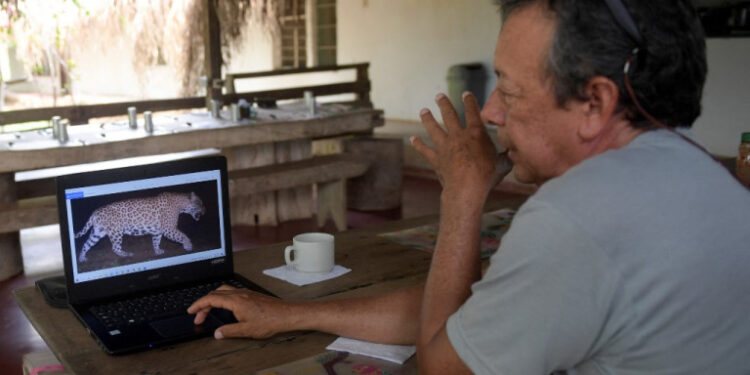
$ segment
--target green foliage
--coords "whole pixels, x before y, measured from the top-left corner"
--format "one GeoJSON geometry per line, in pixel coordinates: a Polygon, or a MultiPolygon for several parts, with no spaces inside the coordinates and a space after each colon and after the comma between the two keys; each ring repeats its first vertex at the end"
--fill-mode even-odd
{"type": "Polygon", "coordinates": [[[32,74],[35,75],[42,75],[44,74],[46,70],[44,66],[41,64],[40,64],[37,63],[32,66],[32,74]]]}

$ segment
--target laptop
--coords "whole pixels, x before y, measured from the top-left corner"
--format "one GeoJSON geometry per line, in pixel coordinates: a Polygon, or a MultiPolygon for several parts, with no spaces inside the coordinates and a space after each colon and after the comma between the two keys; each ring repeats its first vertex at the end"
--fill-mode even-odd
{"type": "Polygon", "coordinates": [[[214,308],[203,325],[193,325],[193,315],[187,314],[186,309],[194,301],[222,284],[227,284],[272,294],[234,272],[227,181],[226,160],[222,155],[173,161],[148,165],[89,172],[57,177],[57,196],[66,283],[69,307],[108,354],[121,354],[211,335],[221,325],[236,322],[230,311],[214,308]]]}

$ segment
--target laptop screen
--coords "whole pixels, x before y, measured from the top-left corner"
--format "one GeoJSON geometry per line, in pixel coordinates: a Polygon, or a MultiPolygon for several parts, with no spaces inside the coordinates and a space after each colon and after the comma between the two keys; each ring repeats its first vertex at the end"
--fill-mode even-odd
{"type": "Polygon", "coordinates": [[[64,193],[67,231],[68,246],[64,246],[69,256],[73,283],[77,284],[138,273],[143,273],[164,268],[226,257],[228,250],[227,240],[225,236],[225,219],[221,173],[220,169],[215,169],[164,176],[65,188],[64,193]]]}

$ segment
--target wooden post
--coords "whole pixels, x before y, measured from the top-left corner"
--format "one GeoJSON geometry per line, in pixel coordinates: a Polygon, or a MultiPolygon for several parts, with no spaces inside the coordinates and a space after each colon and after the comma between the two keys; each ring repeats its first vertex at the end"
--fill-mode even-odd
{"type": "MultiPolygon", "coordinates": [[[[329,216],[333,219],[335,225],[338,230],[342,231],[347,229],[346,210],[346,179],[334,180],[336,181],[317,183],[315,186],[317,226],[321,229],[326,223],[329,216]]],[[[343,150],[343,146],[344,138],[333,138],[331,139],[323,139],[314,141],[312,145],[312,153],[315,155],[324,155],[341,154],[343,150]]]]}
{"type": "Polygon", "coordinates": [[[359,137],[345,141],[345,152],[360,156],[370,161],[370,169],[362,176],[348,180],[347,187],[347,207],[359,210],[384,210],[396,208],[401,205],[401,197],[403,154],[403,141],[399,139],[394,139],[359,137]]]}
{"type": "Polygon", "coordinates": [[[358,100],[363,103],[371,107],[372,105],[370,98],[370,85],[368,71],[369,64],[363,64],[356,67],[356,81],[359,85],[359,89],[358,96],[359,96],[358,100]]]}
{"type": "MultiPolygon", "coordinates": [[[[22,272],[23,268],[19,232],[8,233],[0,234],[0,281],[5,280],[22,272]]],[[[0,203],[13,203],[17,201],[16,185],[14,179],[14,173],[2,173],[0,176],[0,203]]]]}
{"type": "Polygon", "coordinates": [[[235,94],[236,92],[235,85],[234,81],[235,81],[234,75],[232,74],[226,74],[224,84],[224,88],[227,94],[235,94]]]}
{"type": "Polygon", "coordinates": [[[317,223],[319,227],[323,227],[327,220],[328,216],[331,216],[338,230],[342,231],[347,229],[346,212],[346,180],[343,179],[335,181],[322,183],[317,184],[317,223]]]}
{"type": "Polygon", "coordinates": [[[221,87],[214,84],[214,80],[221,80],[221,70],[222,62],[219,20],[216,11],[216,2],[213,0],[203,0],[204,10],[205,8],[204,28],[205,32],[204,39],[206,82],[207,86],[206,91],[206,107],[210,108],[211,99],[222,100],[222,91],[221,87]]]}

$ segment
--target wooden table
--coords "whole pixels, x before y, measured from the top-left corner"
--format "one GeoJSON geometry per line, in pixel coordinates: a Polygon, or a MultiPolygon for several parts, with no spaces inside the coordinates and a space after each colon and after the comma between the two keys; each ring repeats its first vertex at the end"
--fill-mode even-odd
{"type": "MultiPolygon", "coordinates": [[[[125,356],[109,356],[100,348],[70,310],[49,307],[36,287],[27,287],[13,291],[15,299],[32,324],[68,371],[73,374],[240,374],[246,374],[323,353],[336,336],[315,332],[295,332],[281,335],[265,340],[240,339],[222,340],[207,338],[125,356]]],[[[377,235],[378,234],[435,222],[435,216],[388,223],[373,229],[351,230],[336,234],[336,263],[353,270],[349,273],[335,279],[299,287],[262,274],[262,270],[283,264],[283,249],[288,242],[234,253],[236,271],[284,299],[341,298],[372,295],[417,284],[424,281],[431,257],[429,253],[405,247],[377,235]]],[[[414,367],[413,357],[406,365],[414,367]]]]}
{"type": "MultiPolygon", "coordinates": [[[[123,356],[108,356],[88,334],[82,325],[69,310],[49,307],[36,287],[27,287],[13,291],[15,299],[32,324],[68,371],[74,374],[234,374],[239,373],[246,374],[306,358],[325,352],[325,347],[335,340],[335,336],[316,332],[295,332],[283,334],[264,340],[241,339],[221,340],[207,338],[141,353],[123,356]]],[[[337,233],[335,237],[336,263],[353,270],[349,273],[331,280],[299,287],[262,274],[262,270],[283,265],[283,250],[288,242],[242,251],[235,253],[235,270],[284,299],[304,300],[319,299],[335,299],[376,295],[421,283],[425,280],[431,259],[430,253],[395,243],[378,235],[437,222],[438,216],[433,215],[385,223],[372,228],[351,230],[337,233]]],[[[489,211],[507,207],[517,209],[525,201],[526,197],[513,197],[496,201],[484,208],[489,211]]],[[[414,356],[402,368],[408,373],[415,372],[416,362],[414,356]]]]}
{"type": "MultiPolygon", "coordinates": [[[[57,211],[54,197],[24,199],[24,190],[36,188],[33,184],[16,183],[15,172],[106,161],[138,156],[157,155],[207,149],[219,149],[227,158],[230,172],[250,168],[304,160],[311,157],[312,140],[351,134],[371,134],[373,128],[383,124],[382,111],[364,108],[349,108],[339,105],[321,107],[315,116],[308,116],[293,104],[288,108],[260,110],[256,119],[230,122],[228,113],[223,113],[223,119],[212,119],[206,112],[181,115],[154,115],[154,134],[143,131],[143,119],[139,117],[140,127],[135,130],[130,129],[126,122],[93,124],[69,127],[70,140],[63,145],[51,138],[51,130],[35,132],[0,135],[0,236],[0,281],[21,272],[21,254],[18,230],[24,228],[57,223],[57,211]]],[[[281,221],[312,216],[312,184],[277,192],[255,194],[251,197],[233,199],[233,223],[246,225],[265,224],[274,225],[281,221]]],[[[47,183],[50,190],[55,185],[47,183]]]]}

